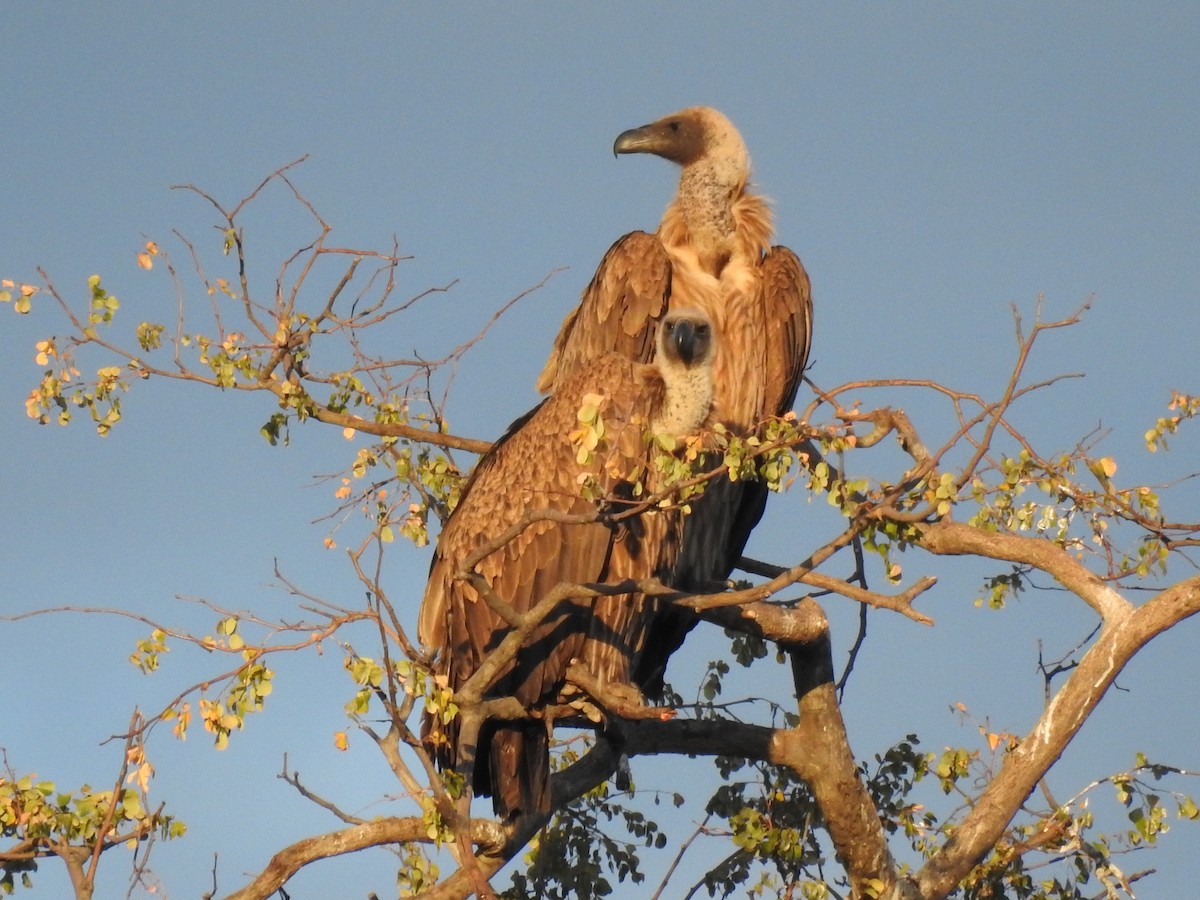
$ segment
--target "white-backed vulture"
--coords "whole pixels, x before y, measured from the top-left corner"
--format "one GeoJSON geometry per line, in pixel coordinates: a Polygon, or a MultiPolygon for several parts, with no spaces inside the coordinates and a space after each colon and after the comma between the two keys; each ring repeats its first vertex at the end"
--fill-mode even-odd
{"type": "MultiPolygon", "coordinates": [[[[540,406],[516,422],[479,462],[439,538],[419,616],[418,637],[435,659],[434,675],[458,693],[513,628],[463,574],[464,563],[510,530],[525,525],[518,535],[495,549],[473,567],[493,593],[519,614],[529,612],[559,584],[607,583],[666,576],[676,564],[681,530],[679,510],[653,506],[635,517],[619,513],[633,510],[634,479],[639,480],[644,497],[656,491],[653,435],[685,436],[697,432],[709,417],[712,402],[713,328],[702,312],[679,310],[662,320],[654,364],[637,363],[625,354],[606,353],[561,382],[540,406]],[[541,512],[570,515],[598,512],[605,514],[591,522],[566,523],[536,516],[541,512]]],[[[485,722],[479,733],[471,776],[476,795],[492,794],[495,813],[507,820],[549,809],[549,722],[537,718],[545,707],[561,702],[567,667],[577,659],[592,678],[619,689],[630,685],[658,602],[639,593],[563,602],[528,635],[510,663],[478,687],[485,698],[513,697],[536,718],[485,722]]],[[[426,713],[423,734],[440,766],[463,768],[471,749],[459,746],[459,719],[446,723],[426,713]]]]}
{"type": "MultiPolygon", "coordinates": [[[[740,134],[724,115],[708,107],[692,107],[617,136],[614,154],[651,153],[681,166],[678,190],[654,235],[635,230],[616,241],[605,255],[578,307],[566,317],[537,387],[548,393],[605,354],[615,351],[642,362],[652,358],[654,325],[668,310],[687,307],[702,310],[712,321],[718,337],[714,373],[714,418],[736,434],[748,434],[765,419],[790,411],[808,358],[813,323],[809,279],[795,252],[771,244],[773,227],[768,201],[748,188],[749,156],[740,134]]],[[[684,542],[673,583],[685,590],[706,591],[729,576],[764,508],[767,488],[760,482],[713,480],[685,524],[684,542]]],[[[660,691],[663,668],[695,620],[673,606],[662,611],[635,680],[650,694],[660,691]]]]}

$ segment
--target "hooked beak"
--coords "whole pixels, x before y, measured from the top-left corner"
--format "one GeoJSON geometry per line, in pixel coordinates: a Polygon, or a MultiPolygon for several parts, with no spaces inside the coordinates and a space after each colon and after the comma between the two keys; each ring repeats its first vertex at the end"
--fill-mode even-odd
{"type": "Polygon", "coordinates": [[[613,146],[614,157],[620,154],[639,153],[645,152],[656,153],[660,147],[661,137],[656,132],[652,125],[645,125],[622,132],[616,139],[613,146]]]}
{"type": "Polygon", "coordinates": [[[691,366],[697,357],[699,349],[696,329],[694,323],[686,319],[674,321],[670,337],[679,357],[687,366],[691,366]]]}

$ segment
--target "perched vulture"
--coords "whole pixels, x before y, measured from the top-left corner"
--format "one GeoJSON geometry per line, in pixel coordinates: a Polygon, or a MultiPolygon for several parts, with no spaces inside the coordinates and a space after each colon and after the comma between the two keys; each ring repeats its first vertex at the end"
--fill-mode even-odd
{"type": "MultiPolygon", "coordinates": [[[[715,339],[708,317],[694,310],[677,310],[661,320],[654,363],[643,365],[620,353],[599,354],[588,366],[561,380],[548,400],[517,421],[479,462],[439,538],[419,617],[418,638],[435,659],[435,674],[459,692],[512,629],[461,572],[469,556],[524,523],[519,534],[484,557],[474,568],[492,592],[519,613],[526,613],[561,583],[606,583],[665,576],[676,564],[681,529],[678,509],[654,507],[632,517],[637,480],[645,497],[656,490],[653,435],[679,437],[697,433],[711,411],[715,339]],[[566,515],[595,513],[598,506],[603,514],[596,522],[569,523],[536,517],[540,511],[566,515]]],[[[536,717],[546,707],[561,703],[567,667],[577,660],[591,677],[621,690],[627,699],[656,601],[638,593],[563,602],[530,633],[511,662],[479,687],[484,698],[514,697],[536,717]]],[[[476,795],[492,795],[496,814],[508,820],[549,809],[549,722],[533,719],[485,721],[476,746],[473,784],[476,795]]],[[[441,767],[463,767],[466,748],[459,746],[459,719],[445,723],[426,713],[423,734],[441,767]]]]}
{"type": "MultiPolygon", "coordinates": [[[[740,134],[724,115],[708,107],[693,107],[620,134],[614,144],[614,154],[653,153],[682,167],[678,190],[654,235],[635,230],[616,241],[604,256],[578,307],[565,318],[537,388],[551,393],[613,351],[642,362],[653,360],[655,323],[669,310],[688,307],[703,311],[713,323],[717,336],[714,366],[714,420],[744,436],[766,419],[790,411],[808,358],[812,320],[809,278],[795,253],[785,247],[771,246],[773,223],[766,199],[748,189],[749,157],[740,134]]],[[[683,544],[673,583],[685,590],[708,590],[729,576],[765,506],[767,487],[761,482],[717,478],[698,501],[684,527],[683,544]]],[[[691,615],[671,606],[663,611],[654,625],[635,681],[650,695],[660,691],[667,658],[677,649],[695,620],[691,615]]]]}

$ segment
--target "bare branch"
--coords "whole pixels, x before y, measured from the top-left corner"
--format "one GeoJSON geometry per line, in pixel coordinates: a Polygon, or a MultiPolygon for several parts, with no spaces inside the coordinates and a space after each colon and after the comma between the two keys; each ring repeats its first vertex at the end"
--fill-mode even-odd
{"type": "MultiPolygon", "coordinates": [[[[266,867],[246,886],[228,895],[226,900],[267,900],[303,867],[317,861],[356,852],[373,847],[429,841],[427,824],[419,817],[404,818],[388,817],[366,822],[337,831],[295,842],[274,855],[266,867]]],[[[472,840],[482,844],[503,844],[502,833],[493,822],[477,821],[472,824],[472,840]]],[[[485,858],[480,862],[494,873],[505,861],[485,858]]],[[[426,896],[466,896],[452,893],[431,893],[426,896]]],[[[465,874],[461,872],[453,878],[466,882],[465,874]]]]}
{"type": "Polygon", "coordinates": [[[1029,734],[1006,756],[1002,768],[974,802],[971,809],[942,849],[927,862],[915,878],[924,899],[944,898],[999,839],[1020,806],[1077,733],[1131,658],[1155,636],[1200,611],[1200,577],[1194,577],[1163,591],[1142,606],[1106,620],[1100,634],[1049,704],[1029,734]]]}
{"type": "MultiPolygon", "coordinates": [[[[815,572],[808,572],[797,578],[800,583],[843,596],[868,606],[895,611],[922,624],[933,625],[933,619],[912,609],[912,604],[916,598],[936,585],[937,579],[931,576],[922,577],[913,585],[896,595],[888,595],[857,587],[843,580],[815,572]]],[[[785,574],[789,570],[742,556],[737,567],[749,573],[775,578],[785,574]]]]}
{"type": "Polygon", "coordinates": [[[916,525],[921,536],[920,547],[939,555],[961,555],[968,554],[1032,566],[1050,575],[1067,589],[1081,598],[1106,622],[1115,624],[1129,615],[1134,609],[1118,592],[1090,571],[1064,549],[1047,540],[1019,535],[985,531],[965,524],[944,521],[929,525],[916,525]]]}
{"type": "Polygon", "coordinates": [[[303,797],[313,803],[325,809],[344,822],[351,825],[362,824],[363,820],[348,814],[339,809],[335,804],[315,794],[306,788],[301,781],[299,772],[293,772],[288,770],[287,756],[285,753],[281,771],[276,777],[290,785],[303,797]]]}

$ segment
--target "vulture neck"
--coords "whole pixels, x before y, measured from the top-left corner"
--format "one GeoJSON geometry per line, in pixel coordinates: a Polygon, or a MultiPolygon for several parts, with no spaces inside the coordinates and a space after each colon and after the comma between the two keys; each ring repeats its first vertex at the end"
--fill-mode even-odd
{"type": "MultiPolygon", "coordinates": [[[[748,168],[743,160],[714,158],[707,156],[683,167],[676,198],[668,207],[658,233],[668,250],[689,250],[694,253],[701,269],[718,280],[731,258],[740,252],[747,252],[746,235],[739,234],[746,224],[739,212],[748,200],[758,200],[746,194],[748,168]]],[[[769,219],[765,227],[770,230],[769,219]]]]}
{"type": "Polygon", "coordinates": [[[690,368],[672,365],[662,367],[661,375],[664,381],[665,393],[661,407],[653,417],[651,427],[653,434],[683,437],[696,433],[705,422],[712,408],[713,394],[712,372],[711,363],[690,368]]]}
{"type": "Polygon", "coordinates": [[[735,191],[740,193],[739,186],[725,184],[711,166],[700,165],[685,168],[681,175],[678,199],[691,241],[705,269],[717,276],[732,254],[735,241],[736,225],[732,212],[735,191]]]}

